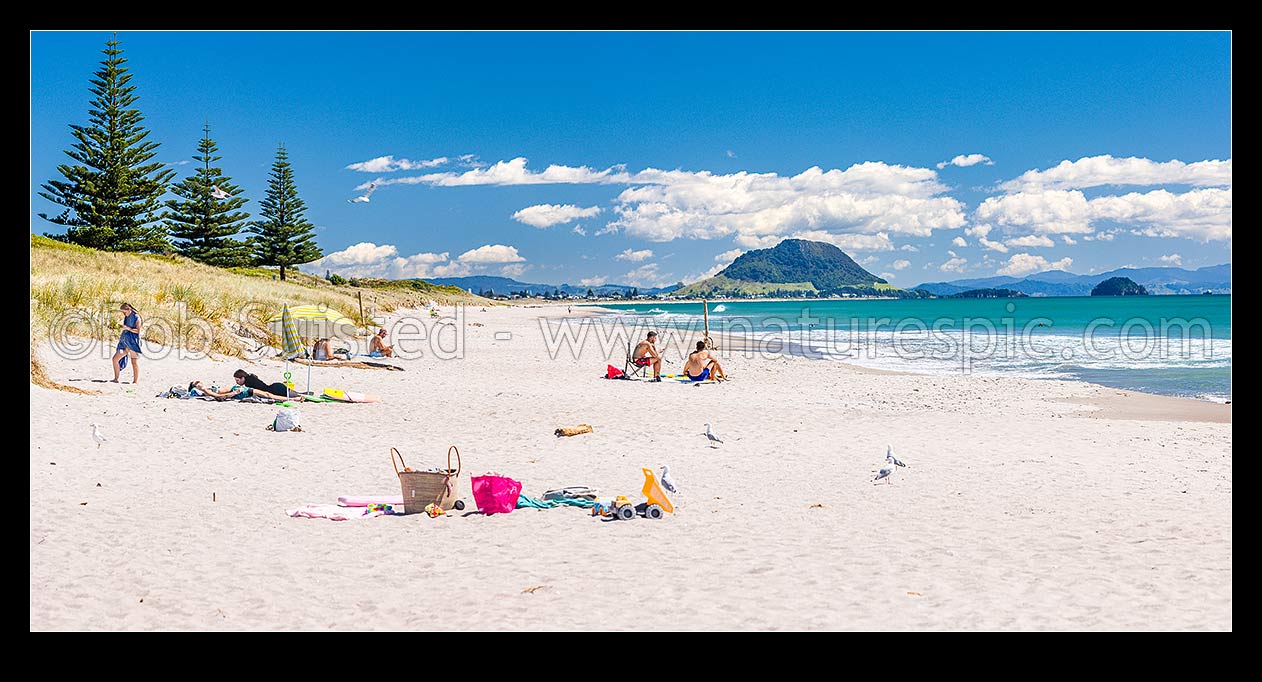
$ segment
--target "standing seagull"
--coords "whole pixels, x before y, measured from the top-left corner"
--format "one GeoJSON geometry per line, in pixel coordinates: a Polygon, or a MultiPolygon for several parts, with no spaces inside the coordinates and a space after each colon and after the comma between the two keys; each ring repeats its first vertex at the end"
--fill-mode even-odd
{"type": "Polygon", "coordinates": [[[355,198],[348,200],[349,203],[368,203],[370,200],[370,196],[375,189],[375,183],[371,183],[364,194],[355,198]]]}
{"type": "Polygon", "coordinates": [[[107,440],[104,434],[101,432],[98,424],[94,423],[91,424],[92,430],[92,438],[97,444],[99,449],[103,443],[107,440]]]}
{"type": "Polygon", "coordinates": [[[670,493],[677,493],[677,489],[672,479],[669,474],[669,470],[667,465],[661,465],[659,479],[663,487],[670,493]]]}
{"type": "Polygon", "coordinates": [[[711,447],[714,447],[713,443],[717,443],[721,444],[725,441],[722,440],[713,432],[709,423],[705,423],[705,430],[704,434],[707,438],[712,444],[711,447]]]}
{"type": "Polygon", "coordinates": [[[897,459],[892,450],[892,446],[887,446],[887,452],[885,464],[878,472],[877,476],[873,479],[874,483],[885,478],[887,484],[892,484],[892,475],[896,467],[905,467],[908,465],[897,459]]]}
{"type": "Polygon", "coordinates": [[[213,185],[212,188],[211,196],[218,200],[222,200],[230,196],[230,194],[220,188],[216,185],[213,185]]]}

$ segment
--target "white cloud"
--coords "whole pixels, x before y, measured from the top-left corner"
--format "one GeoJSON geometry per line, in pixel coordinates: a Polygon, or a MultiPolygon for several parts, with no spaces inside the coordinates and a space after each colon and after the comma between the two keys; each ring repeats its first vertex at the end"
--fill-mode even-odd
{"type": "Polygon", "coordinates": [[[911,252],[919,252],[919,248],[910,244],[906,244],[898,248],[900,251],[911,252]]]}
{"type": "Polygon", "coordinates": [[[1009,249],[1001,242],[990,240],[984,237],[979,238],[980,245],[989,250],[993,250],[1002,253],[1007,253],[1009,249]]]}
{"type": "Polygon", "coordinates": [[[1232,160],[1209,160],[1187,163],[1177,160],[1162,162],[1136,157],[1116,158],[1110,155],[1090,156],[1074,161],[1064,160],[1056,166],[1045,170],[1029,170],[1017,178],[1000,185],[1000,189],[1011,192],[1078,189],[1111,185],[1189,185],[1197,187],[1232,187],[1232,160]]]}
{"type": "Polygon", "coordinates": [[[1010,247],[1053,247],[1054,243],[1050,238],[1040,235],[1029,235],[1021,237],[1008,239],[1003,242],[1010,247]]]}
{"type": "Polygon", "coordinates": [[[586,236],[587,234],[586,230],[580,225],[575,225],[572,232],[581,236],[586,236]]]}
{"type": "Polygon", "coordinates": [[[614,256],[615,260],[621,260],[633,262],[641,262],[653,257],[653,251],[648,249],[640,250],[633,250],[629,248],[614,256]]]}
{"type": "Polygon", "coordinates": [[[965,229],[965,234],[972,237],[983,238],[987,237],[992,229],[992,226],[988,224],[977,224],[965,229]]]}
{"type": "Polygon", "coordinates": [[[526,168],[527,160],[521,156],[507,161],[502,160],[484,168],[475,168],[462,173],[444,172],[379,180],[378,185],[409,184],[422,184],[436,186],[518,185],[565,184],[606,184],[631,182],[631,177],[621,165],[602,170],[595,170],[585,166],[576,167],[553,164],[542,171],[532,171],[526,168]]]}
{"type": "Polygon", "coordinates": [[[730,149],[726,151],[726,155],[730,158],[737,158],[737,154],[732,150],[731,151],[730,149]]]}
{"type": "Polygon", "coordinates": [[[893,273],[886,272],[882,272],[879,276],[884,279],[888,281],[894,279],[896,275],[893,273]]]}
{"type": "Polygon", "coordinates": [[[1178,252],[1166,255],[1160,256],[1157,260],[1162,263],[1177,266],[1182,266],[1183,257],[1178,252]]]}
{"type": "Polygon", "coordinates": [[[511,217],[519,222],[539,228],[544,228],[559,224],[571,222],[580,218],[594,217],[603,211],[599,206],[581,207],[569,204],[562,205],[550,204],[541,204],[524,208],[514,213],[511,217]]]}
{"type": "Polygon", "coordinates": [[[828,234],[833,236],[886,234],[877,249],[893,248],[887,244],[889,234],[929,236],[932,230],[958,228],[964,224],[963,204],[952,197],[938,195],[946,191],[933,170],[866,161],[843,170],[813,167],[789,178],[772,173],[737,173],[718,176],[709,172],[659,171],[651,168],[633,175],[633,185],[617,197],[616,218],[609,226],[650,241],[667,241],[678,238],[713,239],[732,235],[741,246],[754,247],[794,233],[828,234]]]}
{"type": "Polygon", "coordinates": [[[896,271],[900,271],[908,268],[912,263],[908,260],[904,259],[899,259],[894,261],[891,265],[892,269],[896,271]]]}
{"type": "Polygon", "coordinates": [[[526,259],[520,255],[515,247],[503,245],[492,245],[488,244],[462,253],[457,259],[460,263],[473,264],[492,264],[522,262],[526,259]]]}
{"type": "Polygon", "coordinates": [[[188,160],[180,160],[173,162],[167,163],[164,165],[171,166],[179,166],[186,165],[192,162],[188,160]]]}
{"type": "Polygon", "coordinates": [[[1067,235],[1062,235],[1061,237],[1063,242],[1067,245],[1075,245],[1078,243],[1071,236],[1067,235]]]}
{"type": "Polygon", "coordinates": [[[967,241],[962,237],[957,236],[952,240],[952,244],[957,247],[967,247],[968,245],[967,241]]]}
{"type": "Polygon", "coordinates": [[[608,282],[608,278],[603,276],[599,276],[595,277],[585,278],[579,280],[579,286],[588,287],[596,287],[604,285],[608,282]]]}
{"type": "Polygon", "coordinates": [[[659,266],[655,263],[648,263],[626,273],[623,277],[623,283],[642,288],[651,288],[664,286],[673,282],[672,276],[668,273],[664,274],[659,272],[659,266]]]}
{"type": "Polygon", "coordinates": [[[880,257],[875,255],[871,255],[864,258],[858,260],[857,263],[863,266],[869,266],[879,261],[880,257]]]}
{"type": "MultiPolygon", "coordinates": [[[[834,235],[904,234],[927,237],[934,229],[951,229],[964,226],[964,204],[944,194],[948,188],[939,182],[935,170],[873,162],[858,163],[844,170],[813,167],[793,176],[743,172],[717,175],[708,171],[661,170],[649,168],[630,174],[623,165],[602,169],[552,165],[541,171],[529,170],[526,159],[520,157],[460,173],[446,172],[380,180],[379,184],[423,184],[435,186],[573,184],[624,184],[629,186],[615,199],[616,218],[598,233],[618,231],[653,241],[668,241],[678,238],[710,239],[734,235],[738,244],[747,246],[800,232],[819,232],[834,235]]],[[[885,250],[885,237],[878,248],[885,250]]]]}
{"type": "Polygon", "coordinates": [[[1088,200],[1080,190],[1062,191],[1023,192],[988,198],[975,211],[979,218],[997,223],[1009,232],[1024,232],[1032,234],[1090,234],[1096,231],[1095,223],[1108,222],[1130,226],[1136,234],[1158,237],[1184,237],[1202,240],[1230,240],[1232,232],[1232,190],[1211,188],[1177,194],[1161,189],[1145,193],[1130,193],[1118,196],[1104,196],[1088,200]]]}
{"type": "Polygon", "coordinates": [[[327,269],[344,276],[402,279],[440,274],[435,270],[449,260],[449,253],[419,253],[405,257],[399,256],[395,245],[379,245],[369,242],[362,242],[334,252],[303,266],[307,270],[318,273],[327,269]]]}
{"type": "Polygon", "coordinates": [[[939,269],[944,272],[948,272],[963,273],[967,262],[966,258],[957,257],[953,255],[952,258],[940,265],[939,269]]]}
{"type": "MultiPolygon", "coordinates": [[[[453,161],[448,157],[440,157],[433,159],[415,161],[404,158],[395,159],[392,155],[388,155],[350,164],[344,167],[349,170],[370,173],[377,173],[427,169],[449,164],[453,161]]],[[[462,161],[468,162],[473,159],[473,155],[465,155],[458,158],[462,161]]]]}
{"type": "MultiPolygon", "coordinates": [[[[820,230],[791,233],[787,238],[793,238],[830,243],[848,252],[863,251],[891,251],[895,248],[888,235],[883,233],[873,235],[859,234],[837,234],[820,230]]],[[[778,235],[767,235],[761,236],[741,235],[734,238],[737,243],[750,248],[772,248],[786,238],[778,235]]]]}
{"type": "Polygon", "coordinates": [[[1019,276],[1050,270],[1067,270],[1072,264],[1072,258],[1066,257],[1057,261],[1049,262],[1046,258],[1026,253],[1019,253],[1010,257],[1005,265],[996,272],[1000,275],[1019,276]]]}
{"type": "Polygon", "coordinates": [[[941,162],[936,165],[939,170],[949,166],[967,167],[979,164],[993,165],[993,161],[988,157],[979,153],[957,155],[948,161],[941,162]]]}
{"type": "Polygon", "coordinates": [[[720,263],[729,264],[735,260],[738,257],[744,253],[744,250],[738,248],[725,251],[715,256],[714,260],[720,263]]]}
{"type": "Polygon", "coordinates": [[[518,263],[514,264],[506,265],[499,270],[501,276],[509,277],[512,278],[520,276],[531,267],[527,264],[523,263],[518,263]]]}

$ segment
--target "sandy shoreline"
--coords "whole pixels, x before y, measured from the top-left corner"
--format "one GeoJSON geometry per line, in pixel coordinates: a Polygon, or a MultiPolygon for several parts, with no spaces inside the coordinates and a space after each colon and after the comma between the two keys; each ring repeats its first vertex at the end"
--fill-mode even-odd
{"type": "MultiPolygon", "coordinates": [[[[621,365],[626,346],[590,344],[580,353],[549,354],[544,330],[564,307],[467,309],[463,359],[441,359],[442,348],[396,362],[405,372],[316,367],[312,382],[382,395],[375,405],[301,405],[304,433],[268,433],[275,406],[163,400],[153,394],[196,378],[227,383],[238,365],[275,381],[280,363],[167,358],[142,360],[142,385],[95,383],[110,376],[108,359],[63,359],[45,348],[40,355],[52,379],[104,391],[89,397],[31,387],[30,629],[146,630],[417,629],[436,626],[426,605],[440,594],[447,607],[440,628],[481,630],[639,628],[647,614],[658,614],[653,629],[1232,629],[1232,475],[1230,406],[1138,394],[1072,381],[896,374],[789,356],[726,360],[734,382],[701,386],[606,381],[604,364],[621,365]],[[642,468],[668,463],[680,488],[677,513],[659,521],[602,522],[574,509],[522,510],[503,516],[384,517],[342,522],[288,518],[285,509],[351,494],[399,494],[388,452],[392,445],[421,466],[437,465],[451,442],[460,446],[467,474],[493,470],[519,479],[530,496],[569,484],[639,498],[642,468]],[[870,483],[889,443],[908,464],[889,486],[870,483]],[[592,434],[556,439],[553,428],[592,423],[592,434]],[[710,421],[727,442],[713,449],[699,432],[710,421]],[[95,421],[110,438],[99,450],[89,434],[95,421]]],[[[459,483],[472,509],[467,475],[459,483]]]]}

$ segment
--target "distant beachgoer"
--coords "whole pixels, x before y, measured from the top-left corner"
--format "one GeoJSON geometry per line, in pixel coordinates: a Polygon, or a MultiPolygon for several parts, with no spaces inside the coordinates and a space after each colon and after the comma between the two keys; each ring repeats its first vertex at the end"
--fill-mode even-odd
{"type": "Polygon", "coordinates": [[[637,366],[651,366],[654,372],[653,381],[661,382],[660,372],[662,363],[662,357],[654,345],[658,334],[654,331],[649,331],[645,340],[639,342],[636,347],[632,355],[633,361],[637,366]]]}
{"type": "Polygon", "coordinates": [[[233,386],[224,391],[213,385],[207,387],[202,381],[194,381],[189,384],[189,393],[195,396],[207,396],[220,399],[230,399],[239,400],[253,396],[279,401],[293,399],[304,402],[304,397],[300,395],[289,397],[279,395],[263,390],[250,388],[239,384],[233,386]]]}
{"type": "Polygon", "coordinates": [[[120,371],[125,368],[129,359],[133,370],[133,383],[138,383],[139,377],[139,370],[138,361],[140,350],[140,334],[141,320],[139,312],[128,303],[122,303],[119,310],[126,313],[123,323],[123,329],[112,360],[114,377],[111,382],[118,383],[120,371]]]}
{"type": "Polygon", "coordinates": [[[704,381],[712,377],[719,381],[727,380],[724,372],[717,359],[706,349],[705,341],[697,341],[696,350],[690,353],[684,368],[685,374],[693,381],[704,381]]]}
{"type": "Polygon", "coordinates": [[[241,385],[252,389],[264,391],[276,395],[286,395],[290,397],[299,397],[300,394],[288,388],[288,386],[282,382],[278,382],[271,384],[267,384],[256,375],[252,373],[247,373],[244,369],[239,369],[234,372],[234,379],[237,385],[241,385]]]}
{"type": "Polygon", "coordinates": [[[378,333],[371,338],[369,346],[369,355],[375,357],[393,357],[393,353],[392,346],[384,343],[387,332],[383,327],[378,333]]]}

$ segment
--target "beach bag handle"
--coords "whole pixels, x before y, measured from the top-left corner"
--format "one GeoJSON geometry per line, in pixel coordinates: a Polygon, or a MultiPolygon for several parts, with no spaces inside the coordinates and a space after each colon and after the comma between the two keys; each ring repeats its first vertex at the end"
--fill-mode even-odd
{"type": "MultiPolygon", "coordinates": [[[[450,445],[447,455],[447,477],[458,477],[462,470],[462,463],[459,451],[455,445],[450,445]],[[457,461],[457,467],[454,474],[451,473],[450,461],[452,452],[455,452],[457,461]]],[[[401,463],[406,470],[406,465],[400,452],[396,448],[391,447],[392,466],[393,465],[397,476],[400,472],[399,464],[401,463]],[[396,454],[398,459],[396,463],[396,454]]]]}
{"type": "Polygon", "coordinates": [[[391,451],[392,463],[396,472],[396,475],[400,474],[399,462],[402,462],[406,470],[406,464],[403,460],[401,453],[395,448],[391,446],[390,451],[391,451]],[[395,461],[396,454],[398,457],[398,462],[395,461]]]}
{"type": "Polygon", "coordinates": [[[454,474],[450,474],[448,475],[458,477],[462,470],[462,463],[459,451],[455,445],[450,445],[447,455],[447,471],[451,472],[452,470],[450,466],[451,455],[454,450],[457,460],[457,467],[454,474]]]}

